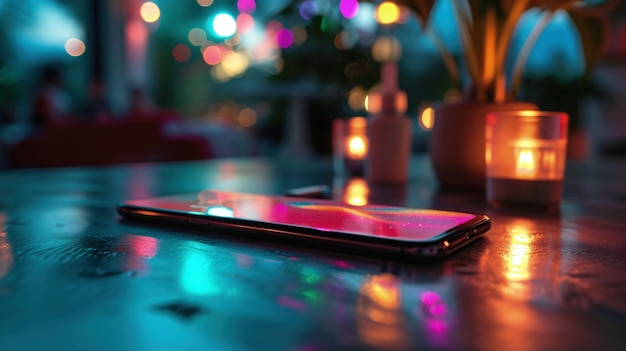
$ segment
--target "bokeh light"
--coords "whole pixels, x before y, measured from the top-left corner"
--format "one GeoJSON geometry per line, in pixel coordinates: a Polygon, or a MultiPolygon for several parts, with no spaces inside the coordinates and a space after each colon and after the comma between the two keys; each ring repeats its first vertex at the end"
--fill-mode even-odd
{"type": "Polygon", "coordinates": [[[294,37],[292,32],[288,29],[283,28],[278,31],[276,35],[276,40],[278,45],[282,48],[286,48],[290,47],[293,43],[294,41],[294,37]]]}
{"type": "Polygon", "coordinates": [[[203,59],[207,64],[212,65],[216,65],[221,61],[222,57],[222,50],[216,45],[210,45],[205,48],[202,52],[203,59]]]}
{"type": "Polygon", "coordinates": [[[305,28],[301,26],[296,26],[292,28],[292,31],[294,39],[294,45],[300,45],[304,43],[307,39],[308,34],[305,28]]]}
{"type": "Polygon", "coordinates": [[[250,108],[244,108],[238,113],[238,117],[237,118],[240,125],[244,127],[250,127],[254,126],[257,122],[258,118],[257,112],[254,110],[250,108]]]}
{"type": "Polygon", "coordinates": [[[229,38],[223,43],[230,47],[234,47],[240,44],[241,40],[241,35],[238,33],[234,33],[236,34],[229,38]]]}
{"type": "Polygon", "coordinates": [[[377,38],[373,45],[371,50],[372,56],[376,61],[381,62],[395,62],[399,60],[402,54],[402,50],[400,42],[396,38],[387,36],[382,36],[377,38]]]}
{"type": "Polygon", "coordinates": [[[226,74],[226,73],[221,65],[216,65],[218,66],[214,66],[213,70],[211,72],[213,78],[218,81],[223,82],[227,82],[231,80],[231,77],[226,74]]]}
{"type": "Polygon", "coordinates": [[[148,23],[152,23],[157,21],[160,17],[160,10],[158,6],[154,3],[152,2],[146,2],[141,6],[140,11],[140,13],[143,20],[148,23]]]}
{"type": "Polygon", "coordinates": [[[348,94],[348,104],[351,109],[355,111],[359,111],[364,109],[365,105],[365,99],[367,95],[367,91],[363,88],[359,86],[352,88],[348,94]]]}
{"type": "Polygon", "coordinates": [[[278,21],[275,20],[269,21],[266,26],[266,32],[268,36],[271,36],[275,34],[281,29],[283,28],[282,23],[278,21]]]}
{"type": "Polygon", "coordinates": [[[235,34],[237,27],[235,19],[229,14],[225,13],[220,13],[213,18],[212,23],[212,28],[215,34],[223,38],[228,38],[235,34]]]}
{"type": "Polygon", "coordinates": [[[419,124],[421,129],[426,131],[431,130],[434,124],[435,112],[434,108],[432,106],[428,106],[428,107],[422,109],[421,113],[419,115],[419,124]]]}
{"type": "Polygon", "coordinates": [[[375,5],[371,3],[365,2],[361,2],[359,8],[359,10],[357,14],[351,21],[352,24],[361,31],[368,32],[370,33],[375,31],[378,25],[375,18],[375,5]]]}
{"type": "Polygon", "coordinates": [[[285,65],[284,61],[282,57],[278,57],[272,61],[269,65],[265,65],[264,67],[267,72],[273,75],[276,75],[280,73],[284,70],[285,65]]]}
{"type": "Polygon", "coordinates": [[[394,3],[390,1],[386,1],[377,6],[375,13],[375,17],[377,21],[382,24],[390,24],[398,22],[400,15],[400,10],[398,6],[394,3]]]}
{"type": "Polygon", "coordinates": [[[148,38],[148,31],[146,28],[145,24],[138,19],[134,20],[130,20],[127,24],[125,30],[126,39],[129,45],[131,51],[134,50],[138,50],[146,45],[148,38]]]}
{"type": "Polygon", "coordinates": [[[237,16],[236,22],[236,26],[239,33],[245,34],[251,32],[254,28],[255,22],[252,16],[246,13],[242,13],[237,16]]]}
{"type": "Polygon", "coordinates": [[[359,8],[359,4],[357,0],[341,0],[339,6],[342,16],[349,19],[354,17],[357,15],[359,8]]]}
{"type": "Polygon", "coordinates": [[[214,0],[196,0],[199,5],[203,7],[207,7],[212,5],[214,1],[214,0]]]}
{"type": "Polygon", "coordinates": [[[172,52],[173,57],[176,61],[180,63],[185,62],[189,60],[191,56],[191,50],[187,45],[183,44],[179,44],[174,47],[174,48],[172,52]]]}
{"type": "Polygon", "coordinates": [[[254,60],[261,62],[270,60],[273,58],[276,45],[275,41],[271,40],[264,40],[258,45],[253,49],[252,53],[254,60]]]}
{"type": "Polygon", "coordinates": [[[66,41],[64,46],[66,51],[70,56],[77,57],[82,55],[85,53],[86,47],[83,41],[79,39],[75,38],[71,38],[66,41]]]}
{"type": "Polygon", "coordinates": [[[238,10],[242,13],[252,13],[256,9],[256,5],[255,0],[238,0],[237,2],[237,6],[238,10]]]}
{"type": "Polygon", "coordinates": [[[358,37],[357,36],[345,31],[342,31],[335,36],[334,43],[337,48],[341,50],[347,50],[351,49],[355,46],[358,41],[358,37]]]}
{"type": "Polygon", "coordinates": [[[302,2],[299,9],[299,13],[302,18],[306,20],[310,20],[311,19],[316,15],[318,14],[318,7],[317,3],[313,0],[307,0],[303,2],[302,2]]]}
{"type": "Polygon", "coordinates": [[[188,39],[191,44],[195,46],[200,46],[204,44],[206,42],[207,38],[206,32],[203,29],[199,28],[194,28],[189,31],[188,35],[188,39]]]}
{"type": "Polygon", "coordinates": [[[225,73],[230,77],[238,77],[242,75],[247,69],[249,65],[250,61],[248,57],[244,54],[237,52],[230,52],[225,55],[222,58],[221,66],[225,73]]]}

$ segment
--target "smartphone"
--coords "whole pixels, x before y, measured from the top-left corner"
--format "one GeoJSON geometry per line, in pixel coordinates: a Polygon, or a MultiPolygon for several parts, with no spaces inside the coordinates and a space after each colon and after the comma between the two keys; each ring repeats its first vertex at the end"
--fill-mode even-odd
{"type": "Polygon", "coordinates": [[[407,260],[442,258],[481,237],[490,227],[490,219],[485,215],[427,209],[417,209],[377,205],[355,206],[323,199],[313,199],[208,190],[195,193],[124,201],[118,205],[118,213],[125,218],[167,222],[183,225],[194,225],[209,230],[225,230],[231,235],[247,235],[256,238],[295,243],[299,245],[314,246],[357,254],[373,255],[407,260]]]}

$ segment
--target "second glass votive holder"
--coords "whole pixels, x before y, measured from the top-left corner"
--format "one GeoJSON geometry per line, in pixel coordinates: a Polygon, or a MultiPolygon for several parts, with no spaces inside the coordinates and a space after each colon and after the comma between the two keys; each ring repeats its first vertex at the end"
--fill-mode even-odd
{"type": "Polygon", "coordinates": [[[527,111],[490,112],[486,118],[486,155],[485,153],[487,201],[496,207],[511,205],[526,205],[551,209],[559,208],[562,195],[566,155],[568,118],[566,113],[557,112],[527,111]]]}

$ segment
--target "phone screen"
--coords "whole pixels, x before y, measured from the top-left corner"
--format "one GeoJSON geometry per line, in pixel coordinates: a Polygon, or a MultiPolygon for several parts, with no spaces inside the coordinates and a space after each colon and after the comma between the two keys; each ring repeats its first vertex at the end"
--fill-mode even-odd
{"type": "Polygon", "coordinates": [[[229,218],[257,222],[264,222],[295,227],[314,229],[319,231],[338,232],[406,241],[427,242],[444,236],[447,231],[471,221],[481,216],[467,213],[383,206],[367,206],[357,207],[325,200],[307,199],[216,191],[203,191],[196,194],[189,194],[138,200],[125,201],[125,205],[148,209],[156,209],[164,211],[205,216],[209,219],[229,218]]]}

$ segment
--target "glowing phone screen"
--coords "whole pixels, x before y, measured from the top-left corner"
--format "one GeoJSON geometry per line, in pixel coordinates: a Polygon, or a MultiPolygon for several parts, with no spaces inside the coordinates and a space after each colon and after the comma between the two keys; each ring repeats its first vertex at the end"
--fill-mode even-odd
{"type": "Polygon", "coordinates": [[[126,201],[127,205],[151,209],[155,209],[213,217],[240,219],[248,221],[264,222],[325,231],[351,233],[361,235],[417,241],[424,241],[438,237],[443,233],[476,218],[476,215],[466,213],[434,210],[417,209],[383,206],[368,206],[356,207],[326,200],[308,199],[215,191],[204,191],[199,193],[147,199],[126,201]]]}

